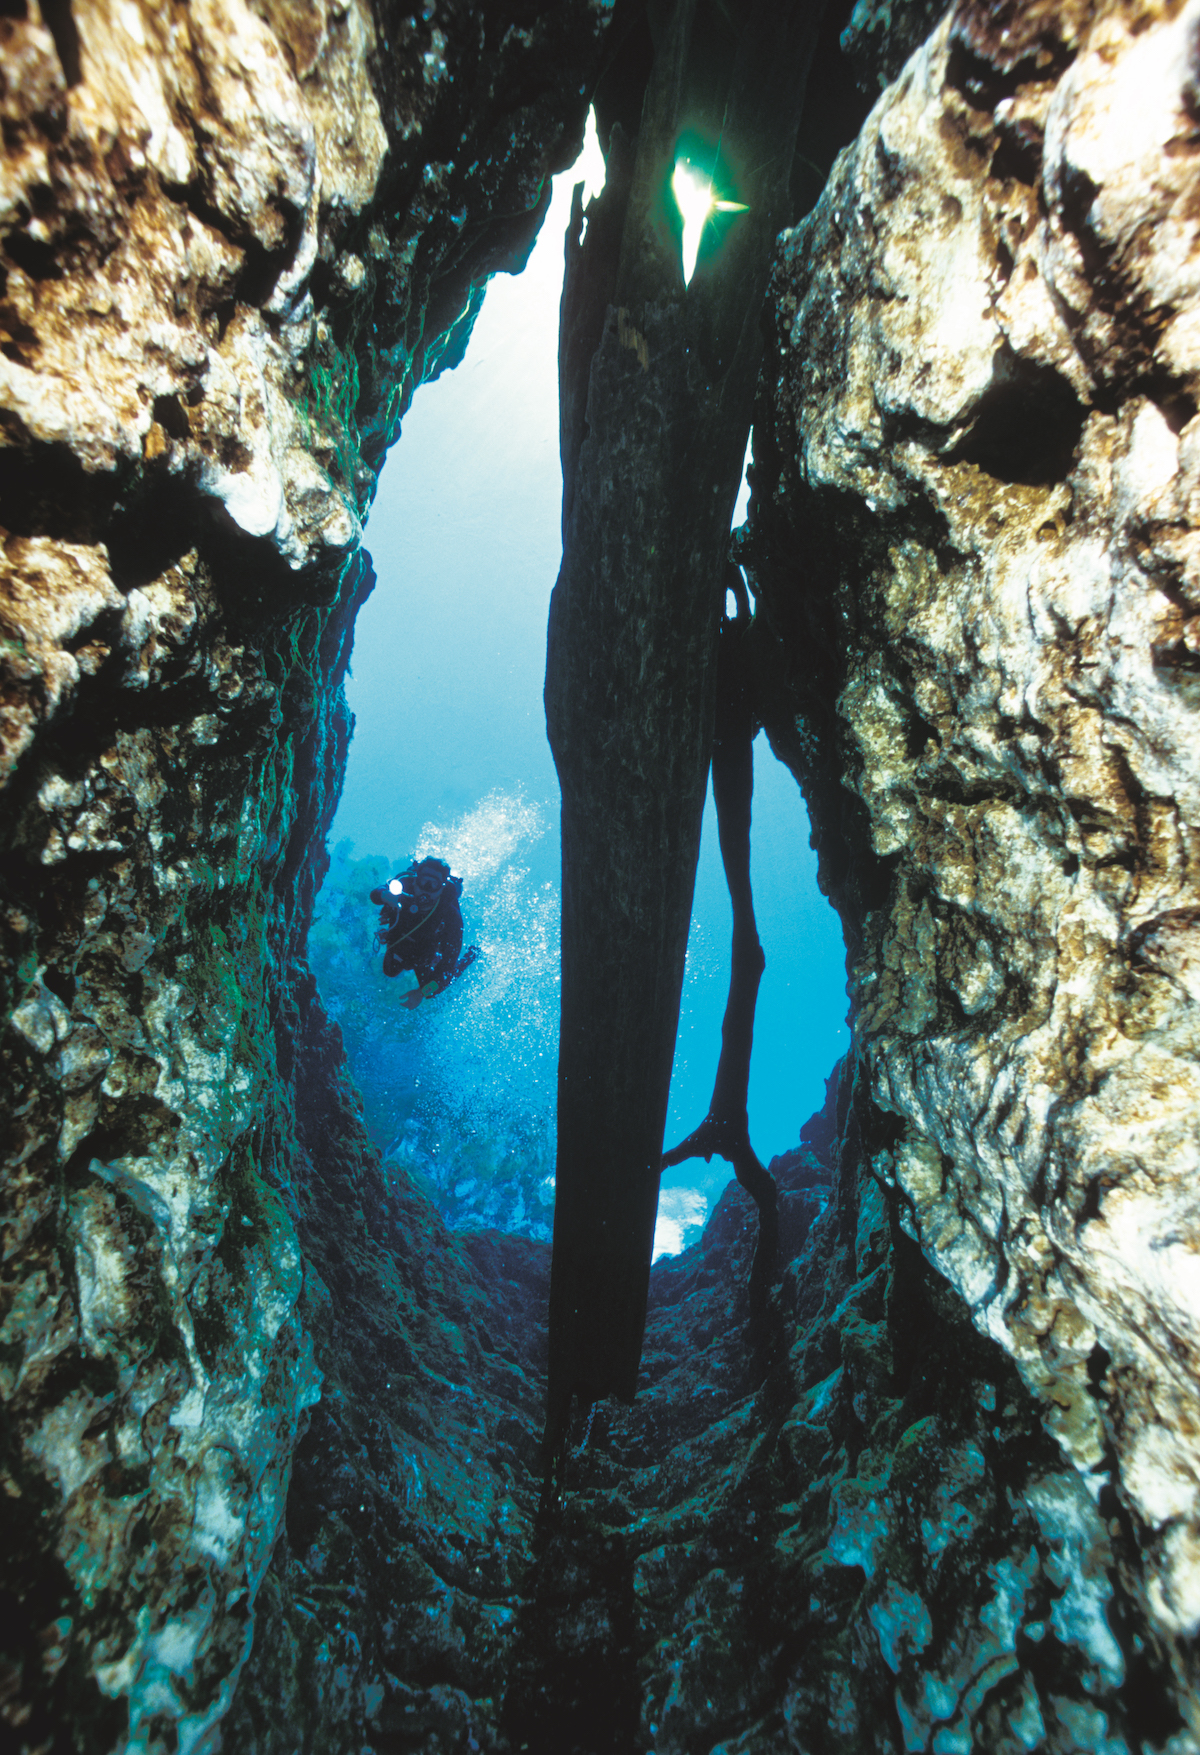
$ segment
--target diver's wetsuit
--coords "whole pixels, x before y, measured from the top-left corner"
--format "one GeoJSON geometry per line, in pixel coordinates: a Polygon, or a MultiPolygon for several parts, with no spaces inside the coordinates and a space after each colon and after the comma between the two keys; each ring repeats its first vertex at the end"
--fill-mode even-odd
{"type": "Polygon", "coordinates": [[[371,891],[370,899],[382,908],[377,941],[385,946],[383,973],[391,978],[406,970],[413,970],[422,991],[432,984],[433,994],[439,993],[476,958],[477,950],[474,946],[461,956],[464,927],[459,901],[463,879],[448,875],[435,896],[416,892],[411,872],[400,875],[401,892],[397,896],[390,886],[371,891]]]}

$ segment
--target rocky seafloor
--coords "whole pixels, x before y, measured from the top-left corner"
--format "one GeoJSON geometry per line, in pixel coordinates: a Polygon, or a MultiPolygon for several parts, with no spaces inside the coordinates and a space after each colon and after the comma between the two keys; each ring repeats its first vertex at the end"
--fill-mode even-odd
{"type": "Polygon", "coordinates": [[[807,795],[822,876],[849,943],[853,1037],[834,1128],[781,1164],[786,1266],[763,1315],[745,1305],[752,1213],[731,1189],[696,1247],[655,1268],[640,1394],[578,1430],[560,1518],[535,1527],[548,1248],[526,1237],[448,1231],[431,1197],[374,1151],[303,951],[350,729],[341,683],[370,568],[360,542],[379,467],[415,388],[459,357],[488,274],[520,267],[589,105],[627,116],[662,8],[587,0],[372,0],[13,1],[0,8],[0,1108],[0,1726],[17,1751],[533,1752],[1170,1751],[1200,1750],[1198,862],[1200,13],[1194,0],[960,1],[948,13],[866,1],[827,15],[796,166],[798,223],[781,237],[766,313],[747,566],[767,729],[807,795]]]}

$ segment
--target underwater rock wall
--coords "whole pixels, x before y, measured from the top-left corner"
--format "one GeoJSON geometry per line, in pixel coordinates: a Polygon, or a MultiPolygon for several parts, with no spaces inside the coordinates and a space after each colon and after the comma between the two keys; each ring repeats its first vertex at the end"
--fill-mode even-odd
{"type": "Polygon", "coordinates": [[[1037,1405],[1001,1346],[973,1330],[967,1306],[894,1222],[843,1100],[844,1139],[836,1171],[805,1148],[777,1160],[784,1276],[763,1321],[750,1320],[747,1285],[758,1222],[750,1197],[731,1183],[696,1246],[653,1267],[640,1389],[633,1406],[604,1402],[571,1433],[561,1515],[537,1530],[550,1246],[494,1232],[447,1232],[426,1192],[401,1170],[363,1155],[336,1037],[309,998],[295,1031],[312,1099],[298,1110],[308,1154],[298,1226],[308,1266],[302,1309],[327,1372],[321,1400],[298,1448],[283,1532],[259,1600],[257,1637],[224,1729],[224,1747],[241,1755],[293,1755],[296,1750],[458,1755],[891,1755],[918,1750],[1073,1755],[1185,1749],[1169,1682],[1127,1581],[1137,1566],[1135,1537],[1110,1487],[1097,1498],[1047,1433],[1037,1405]]]}
{"type": "Polygon", "coordinates": [[[848,926],[865,1150],[900,1224],[1017,1364],[1053,1432],[1094,1495],[1114,1485],[1141,1559],[1123,1581],[1171,1655],[1193,1738],[1200,1730],[1194,1636],[1200,1628],[1200,1285],[1196,1272],[1200,1122],[1200,757],[1197,370],[1200,12],[1195,5],[995,5],[962,0],[884,94],[811,215],[783,240],[770,299],[772,338],[755,435],[753,533],[744,553],[785,656],[763,655],[775,691],[771,736],[806,785],[827,888],[848,926]]]}
{"type": "Polygon", "coordinates": [[[1047,1434],[1037,1406],[999,1345],[973,1331],[965,1304],[895,1224],[844,1102],[846,1129],[835,1179],[804,1149],[772,1163],[781,1193],[783,1280],[761,1325],[749,1321],[746,1288],[757,1223],[749,1196],[729,1186],[697,1247],[653,1268],[643,1386],[632,1409],[604,1407],[575,1455],[561,1523],[527,1574],[504,1722],[538,1755],[564,1749],[663,1755],[898,1755],[902,1751],[1124,1755],[1167,1746],[1180,1721],[1139,1614],[1120,1581],[1135,1551],[1110,1495],[1099,1502],[1047,1434]]]}
{"type": "Polygon", "coordinates": [[[488,273],[524,262],[549,196],[549,174],[574,158],[611,8],[603,3],[410,8],[364,0],[196,0],[189,5],[15,2],[0,15],[0,541],[0,642],[4,1178],[0,1383],[4,1409],[0,1538],[4,1731],[26,1749],[196,1749],[211,1740],[253,1635],[255,1597],[281,1524],[292,1451],[321,1379],[297,1306],[302,1286],[295,1020],[306,977],[297,963],[350,728],[341,689],[354,610],[372,581],[358,542],[379,463],[415,387],[461,354],[488,273]]]}
{"type": "MultiPolygon", "coordinates": [[[[365,0],[194,0],[190,6],[11,3],[0,17],[0,415],[4,1186],[0,1335],[0,1724],[23,1750],[465,1751],[721,1753],[1196,1749],[1195,1333],[1189,1274],[1195,1175],[1196,582],[1192,576],[1195,8],[963,8],[906,67],[779,258],[748,561],[777,640],[763,655],[774,741],[806,785],[826,880],[852,943],[857,1058],[844,1075],[837,1174],[802,1151],[780,1166],[786,1270],[764,1321],[748,1323],[749,1201],[729,1189],[698,1247],[654,1269],[642,1390],[576,1433],[561,1524],[534,1540],[549,1249],[528,1239],[447,1233],[421,1187],[375,1155],[300,950],[349,730],[340,683],[369,568],[356,545],[380,461],[415,386],[457,357],[488,271],[523,259],[549,171],[568,161],[603,51],[604,5],[368,6],[365,0]]],[[[890,75],[918,9],[862,5],[852,39],[890,75]]]]}
{"type": "Polygon", "coordinates": [[[544,1405],[550,1245],[502,1232],[449,1232],[427,1185],[369,1148],[341,1045],[308,980],[292,986],[289,1032],[297,1050],[295,1221],[307,1271],[298,1311],[323,1370],[321,1396],[296,1449],[283,1527],[258,1602],[254,1644],[221,1732],[221,1747],[234,1755],[359,1754],[363,1751],[494,1749],[538,1493],[538,1444],[544,1405]]]}

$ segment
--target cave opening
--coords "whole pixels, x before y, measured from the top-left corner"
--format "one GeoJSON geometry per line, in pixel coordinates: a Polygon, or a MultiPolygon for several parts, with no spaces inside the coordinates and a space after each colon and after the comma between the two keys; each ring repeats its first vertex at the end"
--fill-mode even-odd
{"type": "MultiPolygon", "coordinates": [[[[492,278],[462,362],[419,391],[382,476],[367,535],[379,583],[359,615],[347,695],[356,720],[342,797],[329,837],[332,862],[316,906],[309,951],[324,1003],[340,1027],[373,1139],[388,1159],[419,1175],[452,1226],[494,1226],[549,1240],[554,1190],[555,1068],[558,1041],[559,799],[541,703],[547,604],[561,554],[557,344],[564,233],[575,183],[596,194],[604,177],[593,118],[579,162],[555,179],[554,200],[524,271],[492,278]],[[481,943],[481,960],[435,1003],[410,1012],[401,1003],[410,978],[388,982],[371,941],[376,917],[366,893],[416,852],[441,854],[463,878],[467,941],[481,943]]],[[[766,1159],[796,1148],[802,1124],[824,1104],[827,1076],[847,1045],[844,948],[839,920],[819,890],[804,798],[761,734],[756,741],[753,883],[767,956],[750,1090],[751,1125],[766,1159]]],[[[730,912],[711,795],[706,804],[667,1132],[680,1139],[703,1110],[716,1066],[728,970],[730,912]]],[[[655,1259],[695,1243],[733,1172],[720,1158],[665,1170],[655,1238],[655,1259]]],[[[749,490],[744,476],[734,524],[744,519],[749,490]]]]}

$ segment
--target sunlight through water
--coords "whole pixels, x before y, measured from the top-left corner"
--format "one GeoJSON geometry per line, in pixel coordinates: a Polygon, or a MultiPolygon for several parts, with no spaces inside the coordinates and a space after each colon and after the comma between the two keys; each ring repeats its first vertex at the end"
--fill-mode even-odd
{"type": "Polygon", "coordinates": [[[559,902],[555,884],[535,880],[523,858],[546,834],[546,812],[520,795],[493,792],[460,817],[443,824],[425,823],[413,848],[356,860],[350,841],[339,842],[316,907],[309,954],[328,1013],[341,1029],[372,1137],[387,1156],[428,1183],[452,1223],[498,1226],[548,1238],[554,1154],[558,1003],[559,902]],[[479,945],[480,957],[445,993],[409,1012],[401,1002],[415,981],[411,974],[387,979],[373,937],[378,912],[366,899],[371,888],[407,863],[411,852],[445,858],[463,881],[464,942],[479,945]]]}
{"type": "Polygon", "coordinates": [[[689,285],[694,272],[705,227],[716,212],[748,212],[745,204],[715,197],[711,178],[698,171],[688,160],[681,158],[676,162],[671,180],[671,188],[683,219],[682,264],[685,287],[689,285]]]}
{"type": "MultiPolygon", "coordinates": [[[[572,186],[599,193],[605,167],[591,118],[581,159],[555,181],[551,209],[524,273],[492,278],[462,365],[419,390],[383,472],[366,534],[379,583],[359,615],[347,695],[356,720],[342,797],[331,833],[332,866],[318,901],[310,951],[322,998],[341,1029],[373,1139],[389,1159],[424,1180],[451,1225],[498,1225],[548,1239],[552,1223],[559,990],[559,798],[542,709],[546,615],[560,559],[561,479],[558,455],[557,326],[572,186]],[[400,1002],[413,977],[384,978],[368,892],[403,868],[413,854],[444,856],[464,882],[465,944],[479,944],[480,959],[443,994],[409,1012],[400,1002]]],[[[760,739],[755,762],[754,890],[768,966],[760,994],[750,1093],[751,1136],[763,1161],[796,1145],[800,1127],[824,1097],[824,1079],[846,1042],[843,952],[837,920],[817,888],[803,799],[760,739]]],[[[706,811],[669,1107],[669,1144],[684,1136],[705,1114],[715,1071],[728,977],[730,915],[710,797],[706,811]]],[[[726,1164],[683,1164],[664,1177],[655,1253],[671,1253],[694,1241],[731,1175],[726,1164]]],[[[748,490],[744,479],[734,521],[744,516],[748,490]]]]}

